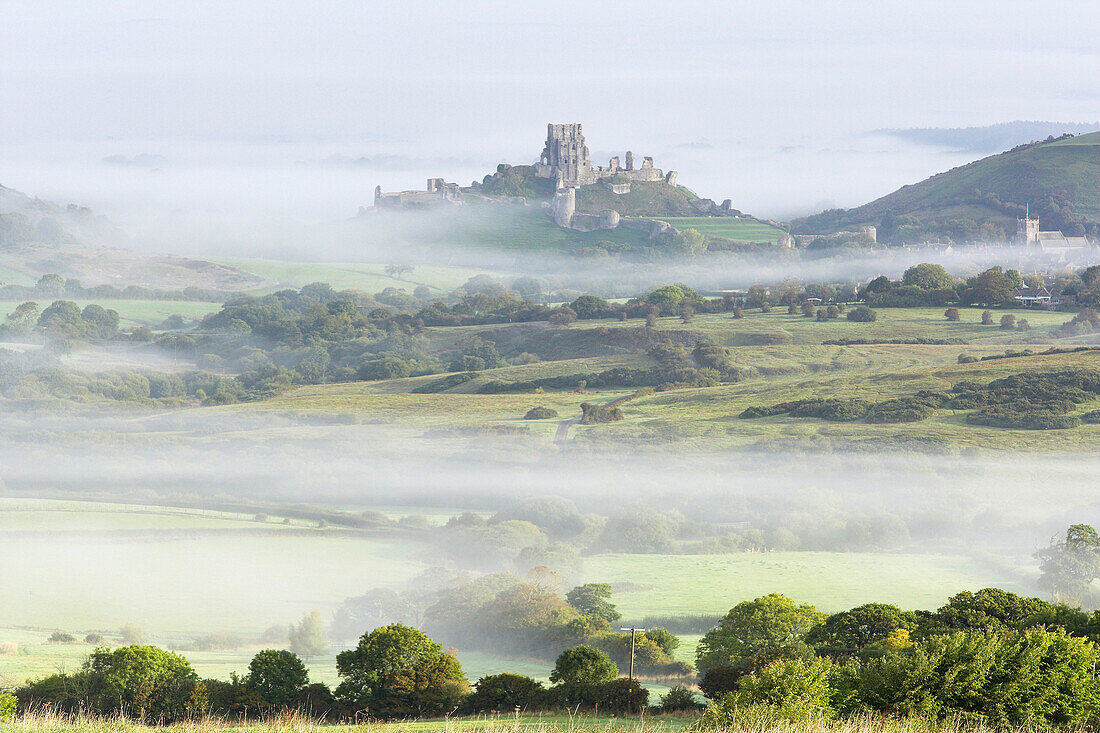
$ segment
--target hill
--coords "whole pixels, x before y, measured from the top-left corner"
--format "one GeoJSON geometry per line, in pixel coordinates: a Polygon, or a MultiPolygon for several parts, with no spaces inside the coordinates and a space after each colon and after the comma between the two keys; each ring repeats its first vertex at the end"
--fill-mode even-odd
{"type": "Polygon", "coordinates": [[[85,286],[108,284],[123,287],[130,285],[151,288],[180,289],[191,287],[225,290],[238,290],[254,288],[262,284],[262,279],[250,273],[208,261],[174,256],[143,254],[124,248],[130,242],[125,233],[106,218],[86,208],[72,204],[65,206],[31,197],[18,191],[0,185],[0,278],[5,284],[30,285],[46,273],[57,273],[68,279],[77,279],[85,286]]]}
{"type": "Polygon", "coordinates": [[[792,222],[792,233],[801,234],[852,229],[868,223],[879,227],[879,241],[898,244],[934,238],[961,240],[1005,241],[1015,234],[1015,218],[1024,215],[1025,207],[1040,218],[1044,229],[1060,229],[1069,234],[1100,236],[1100,132],[1027,144],[941,173],[851,210],[831,210],[792,222]]]}

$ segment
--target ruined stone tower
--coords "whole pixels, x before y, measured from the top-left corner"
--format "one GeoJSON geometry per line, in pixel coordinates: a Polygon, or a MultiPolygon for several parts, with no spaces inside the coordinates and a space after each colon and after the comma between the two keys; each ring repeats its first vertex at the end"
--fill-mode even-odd
{"type": "Polygon", "coordinates": [[[559,177],[563,186],[581,186],[595,183],[596,177],[582,131],[581,123],[557,124],[550,123],[548,129],[544,150],[536,167],[536,176],[547,178],[559,177]]]}

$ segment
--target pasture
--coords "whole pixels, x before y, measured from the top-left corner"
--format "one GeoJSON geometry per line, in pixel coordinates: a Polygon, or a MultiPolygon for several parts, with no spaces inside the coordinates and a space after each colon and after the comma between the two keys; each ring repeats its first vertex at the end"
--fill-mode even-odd
{"type": "Polygon", "coordinates": [[[910,609],[935,609],[956,592],[993,586],[1022,591],[1020,580],[976,565],[972,558],[959,555],[910,554],[900,553],[772,552],[701,555],[602,554],[585,559],[584,580],[626,585],[626,589],[615,593],[614,600],[624,617],[624,623],[636,623],[648,615],[708,614],[720,617],[738,602],[775,592],[815,605],[821,610],[832,613],[872,601],[896,604],[910,609]]]}
{"type": "Polygon", "coordinates": [[[786,233],[782,229],[748,217],[735,217],[716,216],[712,217],[655,217],[667,222],[678,230],[694,229],[707,237],[717,237],[740,242],[761,242],[774,243],[786,233]]]}

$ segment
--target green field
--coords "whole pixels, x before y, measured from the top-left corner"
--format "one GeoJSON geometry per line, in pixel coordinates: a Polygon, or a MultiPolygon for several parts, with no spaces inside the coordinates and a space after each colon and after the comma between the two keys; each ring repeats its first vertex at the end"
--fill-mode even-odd
{"type": "Polygon", "coordinates": [[[972,558],[948,555],[872,553],[772,552],[711,555],[638,555],[616,554],[597,555],[586,560],[585,577],[589,582],[631,583],[630,589],[614,594],[625,623],[635,623],[650,615],[709,614],[724,615],[735,603],[777,591],[831,613],[875,600],[914,609],[935,609],[956,592],[994,586],[1021,591],[1021,579],[976,566],[972,558]]]}
{"type": "Polygon", "coordinates": [[[709,237],[717,237],[742,242],[761,242],[776,243],[786,232],[781,229],[748,217],[655,217],[667,222],[679,230],[694,229],[709,237]]]}

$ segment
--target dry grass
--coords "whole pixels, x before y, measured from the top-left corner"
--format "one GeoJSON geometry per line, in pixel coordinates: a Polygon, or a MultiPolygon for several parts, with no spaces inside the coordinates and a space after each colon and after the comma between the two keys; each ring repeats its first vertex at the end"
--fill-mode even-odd
{"type": "MultiPolygon", "coordinates": [[[[320,723],[292,714],[246,724],[210,718],[168,726],[152,727],[126,720],[63,716],[44,711],[0,724],[3,733],[146,733],[150,731],[168,731],[174,733],[353,733],[419,733],[429,731],[448,733],[672,733],[683,730],[705,733],[869,733],[1038,733],[1054,728],[1022,727],[1006,730],[958,720],[934,722],[918,718],[898,719],[875,716],[857,717],[839,721],[791,722],[764,716],[750,715],[720,728],[707,727],[700,719],[655,717],[639,718],[590,718],[582,716],[527,716],[352,724],[340,725],[320,723]]],[[[1055,729],[1068,733],[1084,733],[1084,729],[1055,729]]]]}

